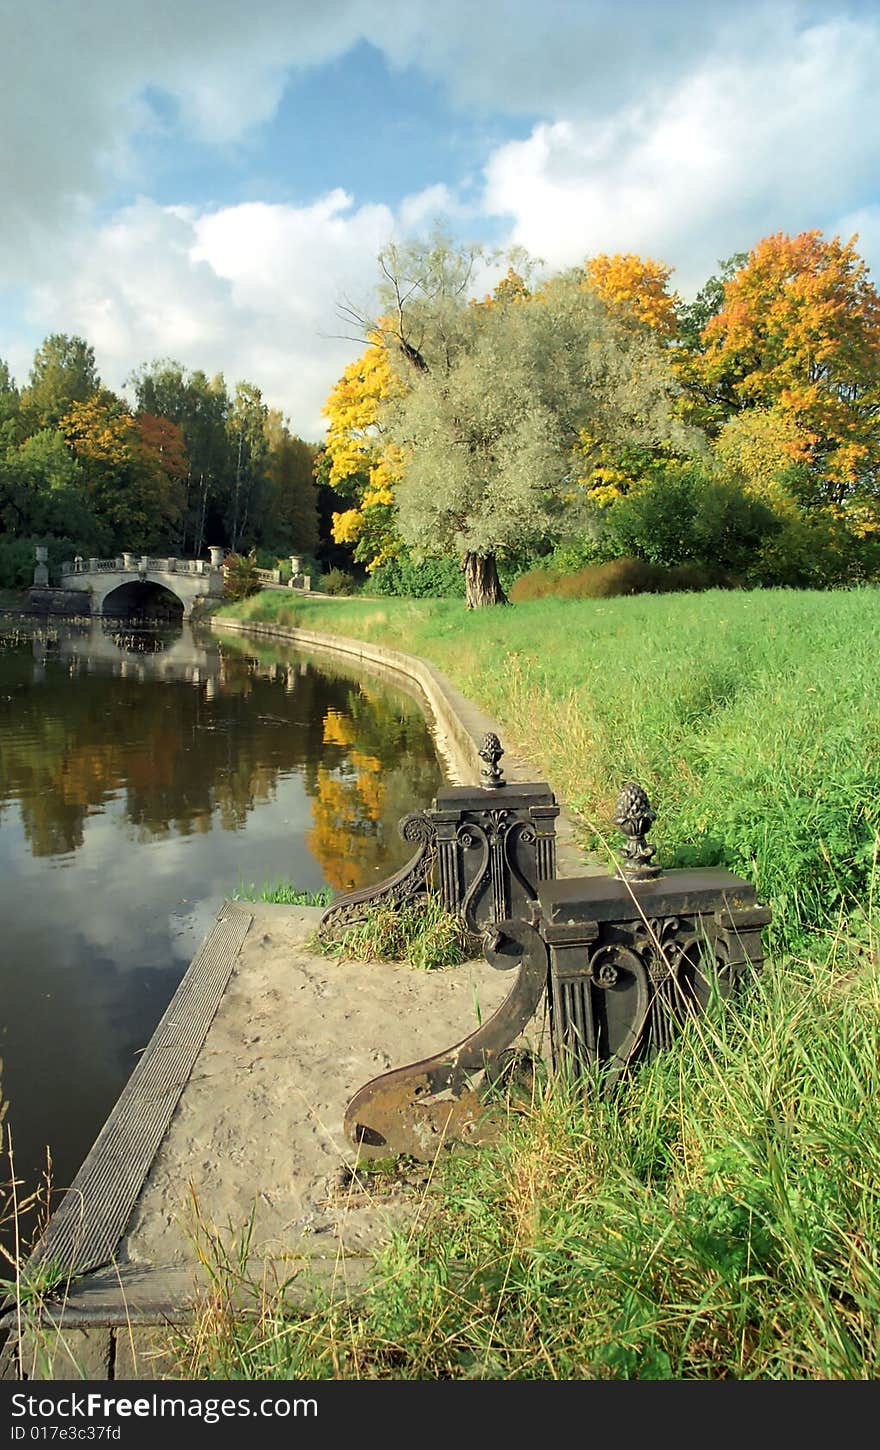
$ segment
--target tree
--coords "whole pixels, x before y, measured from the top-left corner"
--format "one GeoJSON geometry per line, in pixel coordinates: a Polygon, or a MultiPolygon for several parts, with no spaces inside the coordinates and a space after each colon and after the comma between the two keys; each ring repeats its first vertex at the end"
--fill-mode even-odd
{"type": "Polygon", "coordinates": [[[710,320],[720,312],[724,304],[725,286],[748,261],[748,252],[737,252],[727,259],[718,261],[719,272],[709,277],[692,302],[680,302],[678,309],[678,329],[677,340],[682,348],[693,353],[702,352],[704,348],[702,336],[710,320]]]}
{"type": "Polygon", "coordinates": [[[75,403],[85,403],[100,387],[93,348],[81,337],[62,334],[52,334],[46,338],[35,354],[28,385],[22,393],[21,405],[27,421],[26,430],[28,434],[43,428],[55,428],[75,403]]]}
{"type": "Polygon", "coordinates": [[[799,456],[815,479],[819,499],[841,507],[880,495],[880,297],[868,277],[867,267],[854,248],[857,238],[824,240],[820,231],[809,231],[792,238],[780,232],[764,239],[750,252],[747,263],[725,284],[723,308],[708,322],[701,337],[706,350],[697,361],[697,376],[713,393],[721,418],[749,408],[774,409],[793,425],[800,439],[799,456]]]}
{"type": "Polygon", "coordinates": [[[267,416],[265,430],[268,448],[266,467],[268,486],[267,506],[261,524],[261,542],[279,552],[314,554],[318,545],[317,490],[314,467],[317,447],[290,433],[288,426],[278,410],[270,410],[267,416]]]}
{"type": "MultiPolygon", "coordinates": [[[[450,359],[457,346],[457,334],[476,259],[484,254],[480,247],[455,248],[443,231],[437,230],[428,243],[389,244],[380,254],[379,315],[371,319],[347,306],[340,310],[347,321],[357,327],[367,343],[366,352],[349,366],[331,393],[324,410],[330,424],[324,452],[330,466],[326,481],[353,504],[348,509],[332,512],[333,541],[353,547],[353,558],[369,571],[400,556],[404,547],[398,530],[395,491],[402,465],[401,451],[383,434],[386,406],[406,392],[412,376],[428,368],[422,348],[428,336],[432,347],[450,359]]],[[[492,297],[471,305],[479,308],[504,303],[525,291],[525,282],[511,267],[492,297]]],[[[526,255],[517,248],[510,256],[527,269],[526,255]]]]}
{"type": "Polygon", "coordinates": [[[650,258],[644,259],[635,254],[600,254],[585,263],[587,285],[603,299],[622,320],[630,319],[650,329],[667,342],[678,333],[677,309],[681,304],[678,295],[670,292],[668,286],[673,268],[650,258]]]}
{"type": "Polygon", "coordinates": [[[36,536],[55,535],[94,540],[96,533],[95,521],[86,503],[83,470],[69,449],[62,434],[56,430],[46,429],[38,432],[7,452],[0,462],[0,524],[3,530],[24,539],[36,536]]]}
{"type": "Polygon", "coordinates": [[[179,458],[175,452],[170,468],[156,446],[155,437],[145,442],[141,428],[123,401],[104,388],[84,403],[76,403],[61,421],[61,430],[84,470],[87,499],[98,520],[104,524],[115,547],[151,553],[172,538],[184,504],[184,492],[179,473],[179,458]]]}
{"type": "Polygon", "coordinates": [[[493,307],[467,307],[459,281],[469,261],[455,256],[450,267],[451,285],[420,296],[412,318],[402,313],[400,333],[420,354],[416,365],[407,349],[398,349],[396,367],[407,371],[408,388],[384,413],[389,437],[403,449],[403,475],[397,489],[399,524],[405,541],[423,553],[454,552],[464,569],[468,607],[506,602],[496,571],[499,553],[559,534],[584,507],[584,492],[576,484],[573,451],[583,429],[613,441],[655,443],[676,433],[669,406],[673,383],[670,365],[658,340],[645,328],[635,329],[616,318],[575,272],[552,280],[525,302],[517,298],[493,307]],[[436,304],[437,328],[431,327],[436,304]]]}
{"type": "Polygon", "coordinates": [[[198,557],[202,552],[206,539],[220,544],[228,541],[224,516],[229,496],[235,461],[227,424],[230,402],[222,373],[210,380],[201,369],[188,374],[179,362],[167,359],[155,361],[132,375],[130,379],[141,412],[162,416],[181,427],[189,466],[184,481],[185,500],[176,547],[182,557],[190,546],[198,557]]]}
{"type": "Polygon", "coordinates": [[[233,552],[237,551],[243,538],[252,541],[253,531],[249,531],[251,512],[257,513],[266,481],[265,467],[268,451],[266,432],[267,406],[263,403],[260,388],[242,380],[237,385],[227,418],[227,428],[234,460],[233,483],[227,509],[227,535],[233,552]]]}
{"type": "Polygon", "coordinates": [[[323,411],[329,422],[324,454],[330,466],[326,481],[341,495],[351,500],[351,508],[333,513],[332,534],[336,543],[353,545],[355,559],[371,570],[394,556],[400,549],[393,492],[399,465],[397,454],[383,437],[381,417],[383,407],[403,390],[403,382],[393,371],[387,338],[392,334],[375,331],[363,355],[349,365],[332,390],[323,411]]]}
{"type": "Polygon", "coordinates": [[[10,426],[17,417],[20,406],[20,393],[5,361],[0,358],[0,446],[13,440],[10,426]]]}

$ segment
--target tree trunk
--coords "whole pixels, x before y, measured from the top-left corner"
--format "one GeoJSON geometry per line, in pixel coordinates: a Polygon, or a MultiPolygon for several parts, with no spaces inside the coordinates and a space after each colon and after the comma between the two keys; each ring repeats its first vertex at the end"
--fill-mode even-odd
{"type": "Polygon", "coordinates": [[[509,604],[498,577],[496,563],[494,554],[482,555],[468,553],[465,557],[463,565],[466,588],[466,603],[468,608],[480,608],[488,605],[509,604]]]}

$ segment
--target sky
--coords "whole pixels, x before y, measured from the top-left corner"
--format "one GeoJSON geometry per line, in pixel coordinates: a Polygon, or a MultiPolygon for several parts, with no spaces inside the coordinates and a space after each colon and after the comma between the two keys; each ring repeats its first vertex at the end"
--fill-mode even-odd
{"type": "MultiPolygon", "coordinates": [[[[859,234],[857,249],[880,279],[880,0],[511,0],[194,0],[0,0],[0,354],[20,384],[26,383],[35,350],[49,332],[77,333],[92,343],[102,381],[121,392],[132,370],[161,357],[257,385],[298,435],[319,442],[327,425],[320,412],[334,381],[363,348],[339,315],[346,302],[370,314],[379,252],[390,240],[426,236],[437,223],[459,240],[497,251],[522,246],[549,271],[577,265],[598,252],[638,252],[674,267],[673,286],[690,298],[722,260],[773,233],[819,228],[826,236],[859,234]]],[[[504,266],[487,261],[479,280],[484,292],[504,266]]]]}

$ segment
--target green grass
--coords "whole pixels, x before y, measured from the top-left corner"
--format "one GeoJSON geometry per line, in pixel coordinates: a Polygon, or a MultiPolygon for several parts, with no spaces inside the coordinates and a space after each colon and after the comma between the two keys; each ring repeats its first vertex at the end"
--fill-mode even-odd
{"type": "Polygon", "coordinates": [[[880,1135],[876,1107],[880,1084],[880,936],[828,940],[823,957],[771,966],[749,992],[690,1025],[673,1049],[638,1072],[614,1098],[542,1086],[497,1147],[444,1160],[420,1205],[418,1228],[400,1232],[380,1258],[366,1295],[348,1306],[324,1301],[310,1314],[285,1309],[283,1295],[258,1294],[251,1311],[220,1317],[210,1305],[180,1346],[182,1372],[201,1378],[467,1378],[876,1379],[880,1373],[880,1135]]]}
{"type": "Polygon", "coordinates": [[[666,865],[723,864],[753,880],[775,915],[769,938],[776,949],[791,949],[844,913],[863,908],[877,850],[880,804],[880,590],[866,589],[821,593],[781,590],[576,601],[546,599],[508,608],[469,612],[455,600],[290,601],[264,593],[225,613],[369,639],[429,658],[499,722],[505,746],[533,762],[537,776],[547,778],[579,824],[583,848],[608,855],[616,836],[609,824],[618,790],[628,779],[640,780],[660,813],[653,835],[666,865]]]}
{"type": "MultiPolygon", "coordinates": [[[[282,1295],[256,1294],[253,1311],[201,1317],[182,1349],[182,1372],[201,1378],[464,1378],[878,1379],[880,1368],[880,918],[876,887],[880,804],[880,593],[866,589],[824,594],[772,591],[573,602],[553,600],[469,614],[456,601],[281,601],[291,624],[363,637],[428,657],[499,721],[507,747],[530,759],[580,821],[584,846],[610,851],[608,823],[620,784],[640,779],[661,811],[654,834],[666,864],[726,864],[752,879],[775,913],[765,973],[741,996],[691,1023],[670,1051],[632,1075],[613,1097],[538,1081],[533,1103],[515,1108],[499,1145],[438,1162],[412,1227],[393,1238],[364,1296],[349,1304],[321,1301],[310,1315],[290,1309],[282,1295]]],[[[251,617],[268,615],[270,600],[252,600],[251,617]]]]}
{"type": "Polygon", "coordinates": [[[298,906],[325,907],[330,904],[333,893],[329,888],[320,888],[314,891],[297,888],[290,882],[278,880],[274,883],[264,883],[258,888],[253,882],[248,885],[241,880],[232,895],[232,900],[255,901],[298,906]]]}
{"type": "Polygon", "coordinates": [[[325,954],[368,962],[404,962],[419,970],[432,970],[461,964],[480,949],[458,917],[444,910],[438,898],[429,894],[425,899],[398,907],[384,903],[371,908],[363,920],[342,930],[337,939],[329,941],[314,940],[316,948],[325,954]]]}

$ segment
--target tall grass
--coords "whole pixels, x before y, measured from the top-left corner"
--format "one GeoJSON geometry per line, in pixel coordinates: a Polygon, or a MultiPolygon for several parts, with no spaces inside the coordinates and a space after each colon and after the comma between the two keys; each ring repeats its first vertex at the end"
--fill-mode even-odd
{"type": "Polygon", "coordinates": [[[497,1145],[442,1161],[412,1229],[393,1238],[363,1298],[345,1308],[325,1302],[310,1316],[262,1300],[258,1344],[252,1315],[235,1315],[198,1361],[209,1374],[235,1363],[248,1377],[877,1379],[880,1372],[880,921],[876,891],[880,805],[880,616],[876,588],[829,594],[771,591],[582,602],[550,600],[470,614],[452,600],[298,604],[290,624],[363,637],[428,656],[500,722],[507,747],[531,759],[580,821],[583,845],[608,851],[607,826],[620,784],[640,779],[661,811],[654,835],[666,864],[725,864],[751,878],[774,912],[770,960],[742,996],[689,1023],[675,1046],[607,1096],[539,1082],[531,1105],[511,1111],[508,1132],[497,1145]]]}
{"type": "Polygon", "coordinates": [[[790,949],[838,915],[864,906],[880,825],[880,590],[866,588],[828,593],[776,590],[583,601],[544,599],[510,608],[467,612],[459,601],[398,600],[276,603],[267,592],[234,611],[242,617],[265,618],[370,639],[428,657],[499,721],[507,747],[530,759],[579,821],[584,849],[605,851],[616,792],[629,778],[642,782],[660,812],[653,835],[666,865],[724,864],[753,880],[775,915],[769,940],[776,949],[790,949]]]}
{"type": "Polygon", "coordinates": [[[187,1337],[188,1371],[202,1377],[236,1372],[250,1378],[619,1378],[876,1379],[880,1373],[880,1134],[876,1106],[880,1085],[880,967],[877,934],[860,942],[839,937],[827,943],[824,958],[771,966],[744,997],[692,1022],[672,1050],[640,1070],[614,1097],[539,1086],[531,1106],[511,1114],[509,1132],[498,1146],[445,1161],[438,1169],[440,1191],[421,1200],[418,1229],[399,1232],[380,1258],[366,1294],[350,1305],[319,1303],[311,1314],[285,1309],[282,1296],[262,1296],[255,1310],[197,1323],[187,1337]]]}

